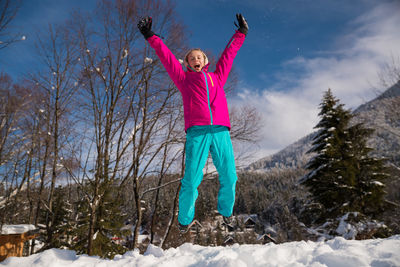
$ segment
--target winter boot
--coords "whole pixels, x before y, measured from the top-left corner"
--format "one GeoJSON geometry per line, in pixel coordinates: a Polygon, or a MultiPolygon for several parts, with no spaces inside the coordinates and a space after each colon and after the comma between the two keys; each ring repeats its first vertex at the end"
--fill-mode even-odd
{"type": "Polygon", "coordinates": [[[183,234],[187,233],[191,225],[192,224],[187,225],[183,225],[180,223],[178,223],[178,228],[180,233],[183,234]]]}

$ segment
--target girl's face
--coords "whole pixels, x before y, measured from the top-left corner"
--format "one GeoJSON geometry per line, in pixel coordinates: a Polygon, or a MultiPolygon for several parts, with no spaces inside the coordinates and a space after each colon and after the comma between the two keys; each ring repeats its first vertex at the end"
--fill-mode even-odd
{"type": "Polygon", "coordinates": [[[189,65],[194,71],[199,72],[201,71],[205,64],[204,63],[204,56],[202,52],[198,50],[194,50],[189,54],[187,59],[189,65]]]}

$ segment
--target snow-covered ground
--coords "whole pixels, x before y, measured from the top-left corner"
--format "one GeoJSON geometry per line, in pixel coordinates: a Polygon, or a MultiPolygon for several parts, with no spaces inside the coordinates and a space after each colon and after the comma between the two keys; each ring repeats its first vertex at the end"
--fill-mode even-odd
{"type": "Polygon", "coordinates": [[[76,255],[74,251],[55,249],[48,250],[25,258],[9,258],[2,262],[0,266],[10,266],[20,267],[25,266],[58,267],[78,267],[97,266],[101,267],[134,266],[146,267],[150,266],[177,267],[189,266],[194,267],[211,267],[280,266],[313,266],[317,267],[326,266],[355,266],[359,267],[366,266],[379,267],[400,266],[400,234],[386,239],[362,240],[364,241],[348,240],[340,237],[324,242],[293,242],[276,245],[271,243],[264,245],[240,245],[236,244],[228,247],[204,247],[190,244],[186,244],[174,249],[162,250],[158,247],[150,246],[145,254],[141,255],[136,250],[116,257],[112,261],[84,255],[76,255]]]}

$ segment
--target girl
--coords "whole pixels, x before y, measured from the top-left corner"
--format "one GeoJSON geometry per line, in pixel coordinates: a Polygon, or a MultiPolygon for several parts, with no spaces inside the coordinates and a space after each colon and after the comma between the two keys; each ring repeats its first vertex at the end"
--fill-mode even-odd
{"type": "Polygon", "coordinates": [[[238,28],[226,47],[218,61],[214,72],[208,72],[209,63],[207,57],[201,49],[192,49],[185,55],[184,64],[188,70],[184,71],[180,63],[159,37],[151,31],[152,17],[145,17],[138,24],[139,29],[156,53],[174,83],[181,93],[183,99],[186,140],[185,174],[181,182],[181,187],[179,195],[179,202],[178,227],[182,234],[187,232],[193,220],[195,211],[195,202],[198,196],[197,189],[203,177],[203,170],[210,150],[213,162],[219,174],[220,186],[218,196],[218,211],[223,217],[225,223],[230,225],[235,198],[235,189],[237,178],[232,145],[229,132],[230,124],[226,96],[223,88],[226,81],[236,55],[243,43],[248,31],[247,22],[241,14],[236,14],[239,25],[235,24],[238,28]]]}

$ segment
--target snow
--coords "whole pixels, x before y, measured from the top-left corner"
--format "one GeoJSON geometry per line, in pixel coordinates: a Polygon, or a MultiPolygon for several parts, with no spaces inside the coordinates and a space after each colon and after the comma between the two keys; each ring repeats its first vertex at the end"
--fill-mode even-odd
{"type": "Polygon", "coordinates": [[[129,53],[127,49],[124,49],[122,57],[122,59],[127,57],[129,53]]]}
{"type": "Polygon", "coordinates": [[[379,186],[384,186],[384,184],[378,181],[373,181],[372,184],[379,186]]]}
{"type": "Polygon", "coordinates": [[[353,214],[353,216],[357,217],[358,214],[356,212],[354,213],[347,213],[343,216],[340,218],[340,222],[339,225],[336,230],[337,233],[345,238],[350,239],[354,239],[357,234],[357,228],[351,224],[346,222],[347,219],[350,214],[353,214]]]}
{"type": "Polygon", "coordinates": [[[151,64],[153,61],[154,60],[148,57],[147,56],[144,60],[144,64],[145,63],[151,64]]]}
{"type": "Polygon", "coordinates": [[[34,230],[37,228],[33,225],[29,224],[20,224],[18,225],[3,225],[1,229],[1,235],[16,234],[20,234],[33,230],[34,230]]]}
{"type": "Polygon", "coordinates": [[[100,266],[105,267],[134,266],[147,267],[154,266],[173,267],[196,266],[230,267],[263,266],[312,266],[316,267],[329,266],[400,266],[400,234],[386,239],[379,239],[356,241],[358,240],[346,240],[340,236],[325,242],[302,241],[285,243],[277,245],[270,243],[263,245],[235,245],[224,247],[205,247],[186,243],[179,247],[166,250],[150,245],[142,256],[137,250],[128,252],[123,255],[118,255],[112,260],[102,259],[98,257],[83,255],[76,255],[75,251],[52,249],[23,258],[11,257],[2,262],[0,266],[18,267],[22,266],[43,267],[63,267],[100,266]]]}

